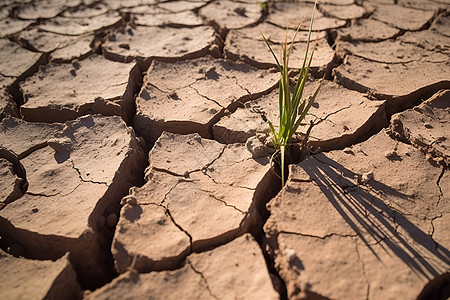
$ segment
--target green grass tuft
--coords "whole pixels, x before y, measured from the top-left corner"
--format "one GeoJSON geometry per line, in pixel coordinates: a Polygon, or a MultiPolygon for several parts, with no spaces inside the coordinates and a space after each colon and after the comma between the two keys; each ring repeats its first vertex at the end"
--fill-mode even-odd
{"type": "Polygon", "coordinates": [[[294,42],[302,22],[301,21],[289,46],[286,35],[284,43],[282,45],[282,64],[278,59],[273,50],[269,42],[261,31],[263,39],[274,57],[280,74],[281,72],[279,86],[279,128],[277,132],[272,122],[268,121],[272,135],[272,141],[276,151],[274,155],[280,153],[281,167],[281,178],[283,187],[285,180],[285,156],[286,148],[289,144],[292,137],[307,114],[313,103],[319,91],[320,85],[316,90],[314,94],[303,99],[303,92],[305,84],[307,80],[317,40],[312,48],[310,55],[308,56],[310,47],[311,35],[314,17],[317,1],[314,6],[310,23],[306,49],[302,67],[300,71],[298,80],[295,86],[293,93],[291,94],[290,89],[289,66],[288,68],[289,59],[294,42]]]}

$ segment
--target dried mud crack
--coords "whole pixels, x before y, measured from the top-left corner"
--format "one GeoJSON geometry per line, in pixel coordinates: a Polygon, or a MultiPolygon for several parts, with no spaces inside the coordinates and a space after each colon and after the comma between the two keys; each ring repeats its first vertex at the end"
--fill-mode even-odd
{"type": "Polygon", "coordinates": [[[273,150],[264,145],[271,138],[267,120],[278,125],[278,79],[277,67],[258,30],[262,31],[277,52],[286,37],[293,36],[300,20],[304,18],[290,55],[291,77],[294,82],[303,59],[313,2],[277,1],[195,0],[86,1],[8,0],[0,4],[0,255],[0,288],[5,298],[76,299],[231,299],[445,299],[449,297],[450,247],[450,186],[449,163],[450,67],[449,4],[439,0],[414,1],[398,0],[327,0],[318,2],[312,34],[317,43],[305,94],[310,94],[321,81],[321,92],[296,135],[296,142],[308,135],[309,156],[294,150],[290,158],[289,175],[284,189],[269,160],[273,150]]]}

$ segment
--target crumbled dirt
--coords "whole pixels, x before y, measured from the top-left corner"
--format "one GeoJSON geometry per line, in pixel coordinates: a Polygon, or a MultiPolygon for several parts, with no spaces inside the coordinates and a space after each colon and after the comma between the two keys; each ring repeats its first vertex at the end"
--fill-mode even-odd
{"type": "Polygon", "coordinates": [[[442,90],[426,101],[416,107],[394,115],[392,119],[390,127],[391,133],[395,138],[403,142],[411,144],[429,154],[433,156],[437,162],[443,165],[450,165],[450,142],[447,137],[446,131],[448,130],[449,122],[448,117],[450,113],[450,109],[448,105],[450,102],[450,91],[446,90],[442,90]]]}
{"type": "Polygon", "coordinates": [[[289,146],[287,183],[282,187],[268,121],[279,128],[278,67],[262,36],[262,32],[279,58],[282,43],[293,41],[289,64],[292,84],[302,68],[313,1],[193,0],[23,0],[3,0],[0,6],[0,208],[0,290],[7,299],[353,299],[446,299],[450,297],[450,178],[449,174],[450,56],[450,6],[448,0],[325,0],[318,2],[311,38],[315,48],[304,97],[311,95],[320,83],[320,92],[289,146]],[[307,135],[306,150],[296,151],[307,135]]]}

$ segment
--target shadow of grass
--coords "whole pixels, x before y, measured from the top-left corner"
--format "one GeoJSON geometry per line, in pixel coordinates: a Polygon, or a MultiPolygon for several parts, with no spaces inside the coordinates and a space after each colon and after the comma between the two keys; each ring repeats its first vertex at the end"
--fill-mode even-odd
{"type": "Polygon", "coordinates": [[[395,199],[396,205],[414,201],[413,197],[395,190],[379,181],[372,180],[369,184],[361,184],[355,179],[358,175],[323,154],[318,154],[302,162],[301,166],[314,182],[319,186],[321,191],[347,223],[376,257],[381,260],[374,249],[375,245],[381,246],[384,251],[393,253],[405,263],[413,272],[430,280],[448,270],[450,263],[450,252],[444,247],[434,241],[430,235],[424,232],[410,221],[401,211],[388,205],[391,200],[395,199]]]}

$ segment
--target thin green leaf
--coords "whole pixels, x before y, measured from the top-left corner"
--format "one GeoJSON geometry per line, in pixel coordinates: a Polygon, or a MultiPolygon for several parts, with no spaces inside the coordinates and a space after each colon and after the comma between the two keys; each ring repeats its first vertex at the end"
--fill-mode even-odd
{"type": "Polygon", "coordinates": [[[307,80],[316,46],[318,40],[316,40],[310,52],[312,27],[314,19],[314,14],[317,2],[315,3],[311,18],[305,52],[305,56],[299,73],[299,77],[294,90],[291,95],[290,85],[289,68],[289,60],[297,34],[300,29],[303,20],[299,24],[293,38],[288,45],[287,30],[284,41],[281,46],[281,56],[279,60],[275,54],[269,42],[261,32],[261,34],[272,55],[275,59],[280,74],[279,89],[279,119],[280,125],[277,132],[271,122],[268,122],[273,136],[273,142],[276,152],[280,153],[281,172],[283,185],[285,180],[285,153],[291,138],[310,109],[318,93],[320,86],[317,88],[314,94],[305,99],[303,97],[304,88],[307,80]]]}
{"type": "Polygon", "coordinates": [[[268,41],[259,28],[258,29],[264,40],[269,49],[273,56],[275,60],[277,65],[280,72],[282,71],[281,66],[279,62],[268,41]]]}
{"type": "Polygon", "coordinates": [[[306,116],[306,115],[311,107],[317,96],[320,89],[321,83],[320,83],[315,92],[312,96],[309,96],[308,102],[306,107],[305,108],[294,126],[297,129],[300,124],[300,123],[306,116]]]}

